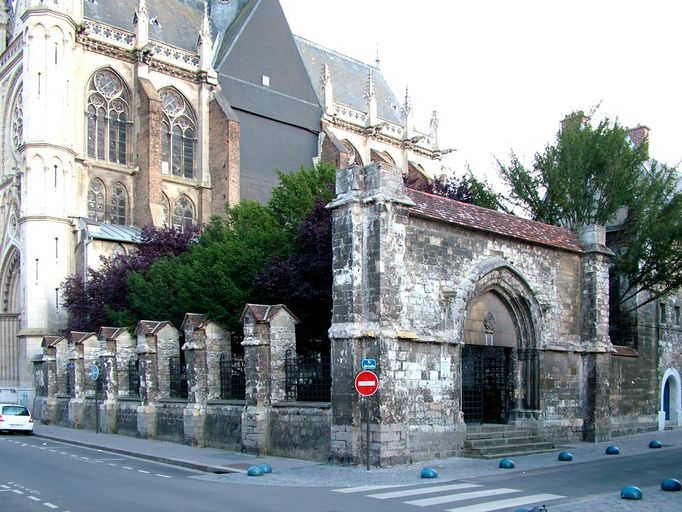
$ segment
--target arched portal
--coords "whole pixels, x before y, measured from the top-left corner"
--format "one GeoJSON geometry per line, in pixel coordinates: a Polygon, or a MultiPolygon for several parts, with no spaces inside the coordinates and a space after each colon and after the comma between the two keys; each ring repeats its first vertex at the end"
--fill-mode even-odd
{"type": "Polygon", "coordinates": [[[460,305],[459,311],[453,311],[455,328],[463,342],[461,356],[462,401],[461,406],[465,422],[472,423],[506,423],[520,416],[534,416],[539,406],[539,355],[537,350],[541,310],[532,291],[519,272],[501,258],[495,258],[476,267],[469,274],[458,291],[455,303],[460,305]]]}
{"type": "Polygon", "coordinates": [[[13,247],[6,256],[0,269],[0,297],[2,304],[2,309],[0,313],[0,385],[14,386],[19,382],[19,357],[20,349],[17,334],[19,329],[20,291],[20,276],[19,253],[13,247]]]}
{"type": "Polygon", "coordinates": [[[661,381],[659,419],[659,430],[664,430],[667,423],[678,427],[682,422],[682,397],[681,382],[679,372],[675,369],[667,369],[661,381]]]}

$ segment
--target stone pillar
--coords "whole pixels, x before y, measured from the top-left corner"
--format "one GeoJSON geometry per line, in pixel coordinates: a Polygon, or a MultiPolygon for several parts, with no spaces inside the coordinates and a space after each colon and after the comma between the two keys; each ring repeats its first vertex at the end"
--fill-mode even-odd
{"type": "Polygon", "coordinates": [[[118,374],[116,362],[116,345],[115,340],[100,339],[102,348],[100,357],[101,363],[101,374],[99,378],[103,380],[103,395],[99,397],[100,403],[100,429],[104,432],[115,433],[117,430],[118,390],[118,374]]]}
{"type": "Polygon", "coordinates": [[[234,206],[239,202],[240,196],[240,124],[236,115],[228,103],[219,95],[213,95],[209,103],[209,168],[211,184],[211,209],[210,214],[222,217],[227,216],[225,206],[234,206]]]}
{"type": "Polygon", "coordinates": [[[438,454],[455,454],[459,452],[463,436],[464,426],[455,401],[446,405],[442,399],[417,403],[410,394],[415,378],[408,370],[418,362],[398,361],[395,354],[421,354],[422,360],[438,353],[441,360],[443,380],[450,383],[444,397],[454,394],[452,363],[454,352],[449,346],[442,350],[431,342],[426,343],[410,330],[411,322],[403,317],[401,278],[407,271],[404,263],[406,232],[410,206],[415,204],[404,194],[401,169],[384,164],[373,164],[363,168],[353,167],[337,171],[336,184],[337,198],[326,207],[332,209],[333,251],[333,311],[330,331],[332,364],[332,412],[331,459],[340,463],[367,464],[366,447],[370,448],[369,463],[377,465],[407,463],[413,459],[412,444],[416,445],[415,452],[428,453],[428,446],[438,446],[438,454]],[[362,399],[354,389],[355,376],[361,371],[361,359],[376,359],[380,387],[373,397],[362,399]],[[366,433],[367,420],[370,425],[369,440],[366,433]],[[365,410],[369,402],[369,421],[365,410]]]}
{"type": "Polygon", "coordinates": [[[585,378],[583,384],[585,392],[583,437],[585,441],[597,442],[611,439],[610,411],[611,345],[608,332],[609,324],[609,263],[613,253],[605,246],[605,227],[592,224],[578,229],[577,233],[583,245],[583,253],[581,259],[581,273],[580,277],[581,293],[580,325],[581,343],[583,350],[583,374],[585,378]]]}
{"type": "Polygon", "coordinates": [[[69,363],[69,371],[71,372],[73,385],[72,398],[69,403],[69,422],[72,428],[82,428],[84,420],[85,374],[84,376],[83,349],[83,345],[74,340],[74,333],[72,333],[69,343],[70,348],[69,363]]]}
{"type": "Polygon", "coordinates": [[[263,305],[247,304],[241,318],[244,328],[244,356],[246,383],[246,406],[242,416],[242,445],[244,450],[261,454],[267,453],[269,444],[268,429],[270,407],[272,403],[285,400],[285,358],[287,351],[295,354],[296,343],[295,336],[295,326],[298,320],[284,305],[263,305]]]}
{"type": "Polygon", "coordinates": [[[183,412],[184,434],[185,443],[194,446],[204,446],[204,428],[206,416],[207,384],[207,370],[206,349],[204,324],[206,320],[204,315],[192,314],[186,314],[181,328],[185,334],[185,343],[182,348],[185,354],[188,389],[188,403],[183,412]]]}
{"type": "Polygon", "coordinates": [[[138,326],[138,341],[137,350],[139,362],[140,380],[140,404],[137,408],[137,425],[138,435],[143,438],[156,438],[156,425],[158,390],[158,368],[156,338],[153,334],[139,332],[138,326]]]}
{"type": "Polygon", "coordinates": [[[44,368],[44,386],[46,391],[41,410],[41,421],[46,424],[51,424],[55,422],[58,389],[57,356],[57,344],[65,338],[58,336],[45,336],[42,344],[44,352],[43,360],[44,368]]]}

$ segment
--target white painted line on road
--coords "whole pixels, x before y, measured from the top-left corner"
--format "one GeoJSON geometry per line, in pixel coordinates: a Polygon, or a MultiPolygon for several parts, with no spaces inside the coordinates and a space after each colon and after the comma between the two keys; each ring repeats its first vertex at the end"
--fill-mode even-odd
{"type": "Polygon", "coordinates": [[[0,489],[0,492],[11,492],[10,489],[0,489]]]}
{"type": "Polygon", "coordinates": [[[157,472],[156,476],[164,478],[171,478],[171,476],[162,474],[158,474],[157,472]]]}
{"type": "Polygon", "coordinates": [[[506,488],[498,488],[496,489],[492,489],[455,494],[448,495],[405,502],[405,503],[422,507],[425,506],[437,505],[465,500],[498,495],[516,493],[521,492],[521,490],[506,488]]]}
{"type": "Polygon", "coordinates": [[[354,493],[367,492],[376,490],[394,488],[401,487],[405,487],[412,484],[405,484],[401,485],[391,485],[381,486],[377,485],[373,486],[364,486],[344,488],[336,489],[332,490],[333,492],[344,493],[354,493]]]}
{"type": "Polygon", "coordinates": [[[445,512],[488,512],[499,509],[542,502],[550,500],[565,498],[564,496],[549,494],[538,494],[516,498],[512,498],[503,500],[499,500],[473,505],[449,509],[445,512]]]}
{"type": "Polygon", "coordinates": [[[109,466],[115,467],[118,465],[113,463],[108,463],[109,466]]]}
{"type": "Polygon", "coordinates": [[[382,499],[396,498],[441,492],[442,492],[480,487],[482,486],[475,484],[453,484],[449,485],[443,485],[433,486],[426,488],[421,488],[398,491],[368,495],[368,497],[382,499]]]}
{"type": "Polygon", "coordinates": [[[57,509],[59,508],[58,506],[48,502],[44,502],[44,505],[49,508],[53,509],[57,509]]]}
{"type": "Polygon", "coordinates": [[[67,455],[67,452],[63,452],[61,451],[57,453],[64,455],[67,455]]]}
{"type": "Polygon", "coordinates": [[[9,486],[4,484],[0,484],[0,488],[1,487],[5,489],[10,489],[10,487],[9,486]]]}
{"type": "Polygon", "coordinates": [[[24,494],[24,492],[16,489],[13,489],[11,492],[22,495],[24,494]]]}
{"type": "Polygon", "coordinates": [[[122,466],[122,468],[130,470],[133,470],[134,468],[126,466],[122,466]]]}
{"type": "Polygon", "coordinates": [[[53,449],[51,449],[48,451],[55,453],[57,453],[57,450],[53,449]]]}
{"type": "Polygon", "coordinates": [[[137,470],[138,472],[146,474],[148,474],[151,472],[144,470],[137,470]]]}
{"type": "Polygon", "coordinates": [[[33,496],[27,496],[27,498],[33,501],[37,501],[37,502],[41,501],[41,499],[37,497],[33,496]]]}

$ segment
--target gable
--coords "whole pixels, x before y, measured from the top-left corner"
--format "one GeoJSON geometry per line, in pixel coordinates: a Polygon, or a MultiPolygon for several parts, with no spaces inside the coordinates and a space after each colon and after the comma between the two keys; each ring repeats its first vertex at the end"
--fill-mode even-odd
{"type": "Polygon", "coordinates": [[[233,108],[318,132],[322,111],[281,7],[276,0],[258,0],[251,9],[245,9],[231,28],[231,39],[223,41],[216,66],[224,95],[233,108]]]}

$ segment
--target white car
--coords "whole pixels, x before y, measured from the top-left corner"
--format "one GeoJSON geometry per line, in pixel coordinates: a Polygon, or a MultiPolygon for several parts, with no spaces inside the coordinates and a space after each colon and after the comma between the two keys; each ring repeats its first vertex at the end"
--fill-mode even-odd
{"type": "Polygon", "coordinates": [[[0,404],[0,431],[18,431],[27,434],[32,434],[34,425],[32,417],[27,407],[15,404],[0,404]]]}

